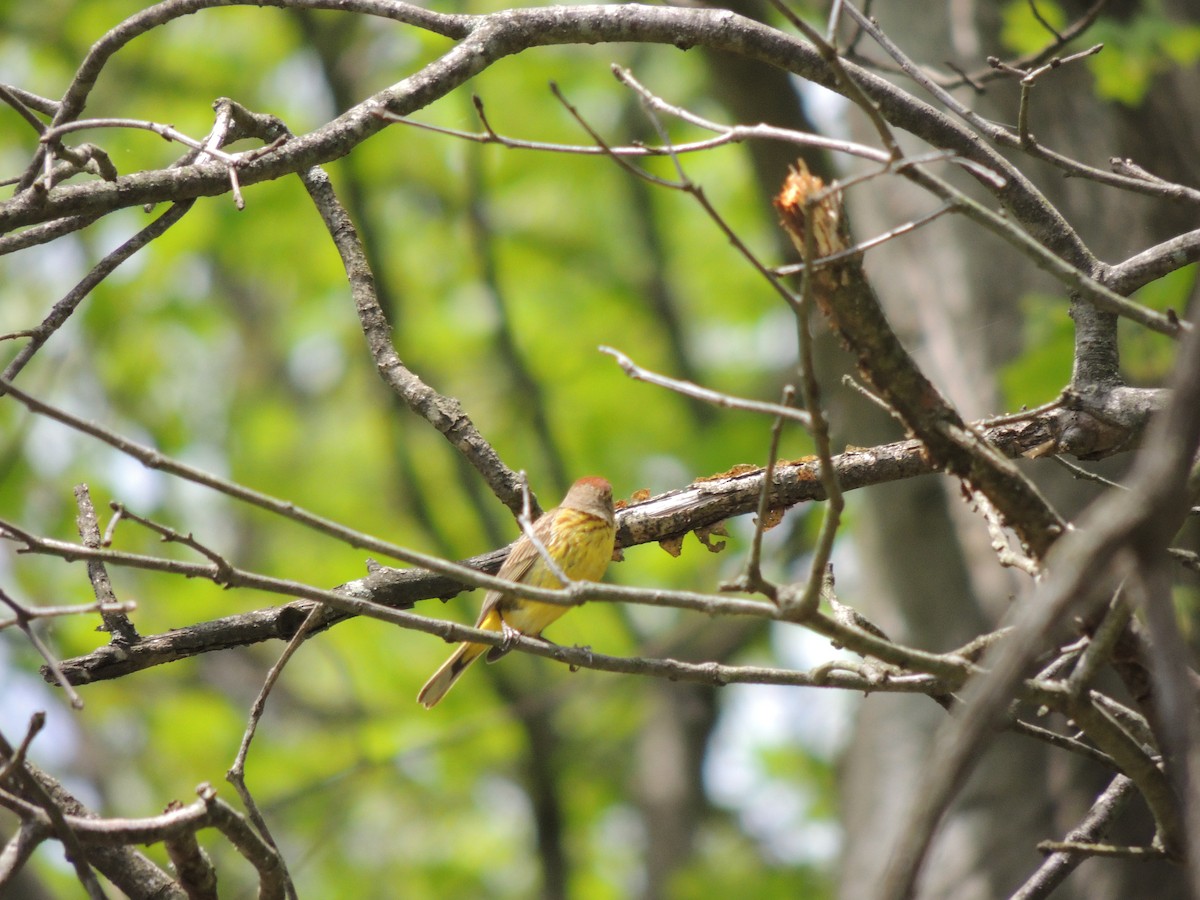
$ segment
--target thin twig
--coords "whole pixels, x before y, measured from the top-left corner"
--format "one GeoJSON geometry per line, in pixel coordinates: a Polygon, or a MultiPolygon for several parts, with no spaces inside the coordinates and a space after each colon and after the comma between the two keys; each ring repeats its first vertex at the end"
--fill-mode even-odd
{"type": "Polygon", "coordinates": [[[63,688],[73,709],[82,709],[84,705],[83,700],[63,673],[57,659],[29,624],[31,618],[24,606],[13,600],[7,592],[0,588],[0,602],[8,606],[15,615],[15,624],[43,659],[55,682],[63,688]]]}
{"type": "MultiPolygon", "coordinates": [[[[761,559],[762,539],[773,512],[772,501],[775,485],[775,468],[783,427],[787,417],[781,415],[776,417],[771,429],[767,461],[764,471],[750,550],[740,576],[721,585],[721,590],[742,591],[762,594],[772,601],[777,599],[778,593],[775,585],[765,579],[761,571],[761,559]]],[[[795,387],[787,384],[782,391],[782,406],[789,409],[795,395],[795,387]]]]}
{"type": "Polygon", "coordinates": [[[1029,129],[1029,117],[1033,87],[1041,76],[1062,66],[1096,54],[1103,49],[1103,44],[1097,44],[1086,50],[1060,58],[1056,57],[1044,64],[1024,74],[1020,81],[1021,90],[1018,111],[1017,135],[1022,147],[1027,149],[1037,143],[1029,129]]]}
{"type": "Polygon", "coordinates": [[[1011,545],[1001,517],[994,505],[981,491],[972,491],[971,499],[983,517],[991,539],[991,546],[1001,566],[1014,568],[1034,578],[1040,574],[1040,568],[1037,562],[1019,550],[1014,550],[1011,545]]]}
{"type": "MultiPolygon", "coordinates": [[[[281,675],[285,666],[307,637],[325,608],[320,604],[315,604],[268,673],[251,709],[243,737],[233,763],[225,777],[234,787],[246,807],[248,816],[264,840],[278,852],[278,847],[262,814],[245,781],[245,766],[251,743],[265,709],[267,697],[281,675]]],[[[286,865],[284,854],[278,854],[279,863],[288,896],[295,899],[296,891],[286,865]]]]}
{"type": "Polygon", "coordinates": [[[0,785],[4,784],[17,771],[24,767],[26,755],[30,745],[34,739],[44,728],[47,714],[43,711],[36,711],[31,715],[24,737],[14,753],[10,755],[0,768],[0,785]]]}
{"type": "MultiPolygon", "coordinates": [[[[127,614],[137,609],[137,603],[133,601],[123,601],[119,602],[96,602],[85,604],[59,606],[31,607],[24,607],[23,618],[29,621],[46,618],[57,618],[98,613],[102,615],[127,614]]],[[[0,619],[0,631],[20,624],[20,617],[10,619],[0,619]]]]}
{"type": "Polygon", "coordinates": [[[1092,842],[1066,840],[1068,841],[1044,841],[1037,844],[1039,851],[1056,854],[1060,853],[1077,855],[1084,858],[1093,857],[1118,858],[1145,861],[1171,859],[1170,855],[1163,848],[1154,846],[1136,846],[1101,844],[1092,842]]]}
{"type": "MultiPolygon", "coordinates": [[[[614,162],[633,174],[647,182],[688,194],[693,197],[730,243],[770,285],[788,305],[794,307],[798,305],[798,299],[766,265],[761,262],[736,231],[725,220],[708,199],[703,189],[686,175],[682,163],[677,154],[671,153],[670,157],[678,174],[678,182],[660,178],[631,165],[620,157],[613,157],[614,162]]],[[[618,80],[633,89],[643,101],[643,106],[651,123],[660,135],[665,145],[671,146],[666,131],[656,113],[660,106],[654,102],[657,98],[636,80],[628,70],[614,66],[613,71],[618,80]]],[[[563,98],[569,112],[601,147],[608,146],[601,136],[595,132],[578,111],[563,98]]]]}
{"type": "Polygon", "coordinates": [[[1124,486],[1074,463],[1059,454],[1052,454],[1049,459],[1068,470],[1077,478],[1099,484],[1109,488],[1114,488],[1122,490],[1127,490],[1124,486]]]}
{"type": "Polygon", "coordinates": [[[856,81],[849,76],[835,47],[816,30],[805,22],[791,10],[783,0],[771,0],[772,5],[817,48],[819,54],[833,73],[838,86],[846,97],[865,114],[886,149],[890,160],[898,160],[903,157],[903,153],[890,127],[876,104],[871,101],[856,81]]]}
{"type": "MultiPolygon", "coordinates": [[[[816,279],[820,276],[811,268],[818,255],[817,238],[818,229],[814,224],[815,211],[825,208],[825,196],[814,195],[807,198],[804,210],[806,224],[802,257],[806,268],[803,272],[799,307],[795,312],[798,337],[801,378],[804,401],[812,419],[812,431],[820,465],[821,480],[826,492],[827,502],[810,565],[810,573],[802,593],[794,602],[790,615],[805,616],[816,608],[829,566],[834,541],[844,508],[844,500],[833,461],[829,425],[824,413],[815,362],[811,327],[815,308],[816,279]]],[[[840,193],[830,193],[830,197],[840,206],[840,193]]]]}
{"type": "MultiPolygon", "coordinates": [[[[114,520],[125,519],[141,525],[158,534],[164,543],[174,543],[191,548],[214,564],[216,570],[212,580],[218,584],[222,584],[223,574],[232,570],[232,566],[224,556],[196,539],[191,532],[183,534],[170,527],[162,525],[130,511],[124,504],[113,501],[109,504],[115,513],[114,520]]],[[[111,541],[111,534],[110,540],[105,542],[106,547],[111,541]]]]}
{"type": "Polygon", "coordinates": [[[25,100],[17,94],[15,90],[9,85],[0,85],[0,100],[6,103],[11,107],[40,135],[46,130],[46,125],[38,118],[25,100]]]}
{"type": "Polygon", "coordinates": [[[208,156],[219,160],[229,166],[239,165],[239,157],[234,154],[229,154],[181,132],[171,126],[150,121],[125,118],[101,118],[78,120],[56,125],[45,130],[40,137],[40,143],[51,144],[60,140],[63,135],[76,131],[100,128],[115,128],[148,130],[157,134],[165,139],[175,141],[196,150],[202,150],[208,156]]]}
{"type": "MultiPolygon", "coordinates": [[[[996,57],[989,57],[987,61],[989,68],[967,75],[963,75],[964,83],[981,84],[1007,72],[1013,72],[1019,77],[1027,70],[1041,65],[1056,56],[1063,47],[1090,28],[1108,4],[1110,0],[1098,0],[1093,6],[1067,27],[1060,31],[1054,30],[1055,39],[1040,50],[1006,62],[996,57]]],[[[949,89],[958,85],[952,82],[943,85],[949,89]]]]}
{"type": "Polygon", "coordinates": [[[523,535],[533,546],[543,562],[563,587],[570,586],[573,582],[563,571],[558,562],[553,558],[545,544],[538,536],[534,528],[535,521],[533,515],[533,511],[536,507],[535,502],[529,489],[527,475],[522,469],[518,474],[521,484],[523,499],[523,505],[520,515],[516,518],[523,535]]]}
{"type": "MultiPolygon", "coordinates": [[[[944,203],[934,211],[890,229],[873,237],[856,243],[844,250],[827,256],[820,257],[815,263],[815,267],[825,267],[846,259],[862,255],[867,251],[918,229],[936,220],[947,213],[956,211],[956,205],[949,203],[944,203]]],[[[773,271],[780,276],[791,276],[805,271],[807,265],[803,262],[776,267],[773,271]]]]}
{"type": "Polygon", "coordinates": [[[636,364],[623,352],[607,346],[600,346],[598,351],[613,357],[621,368],[630,378],[659,386],[722,408],[737,409],[791,420],[807,427],[811,424],[810,416],[806,411],[783,405],[737,397],[653,372],[636,364]]]}

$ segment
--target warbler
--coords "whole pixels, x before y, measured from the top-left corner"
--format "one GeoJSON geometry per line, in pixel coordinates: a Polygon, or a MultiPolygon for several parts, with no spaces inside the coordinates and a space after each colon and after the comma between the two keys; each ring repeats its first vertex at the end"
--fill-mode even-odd
{"type": "MultiPolygon", "coordinates": [[[[573,581],[596,581],[602,577],[613,554],[616,528],[611,484],[601,477],[584,477],[575,482],[560,505],[546,512],[535,521],[531,532],[566,577],[573,581]]],[[[490,591],[486,596],[475,627],[484,630],[535,637],[567,611],[568,607],[490,591]]],[[[506,652],[506,647],[464,642],[434,674],[419,692],[417,699],[427,709],[437,704],[472,662],[486,652],[488,661],[493,662],[506,652]]],[[[524,534],[514,545],[498,573],[498,578],[542,588],[555,589],[563,586],[532,540],[524,534]]]]}

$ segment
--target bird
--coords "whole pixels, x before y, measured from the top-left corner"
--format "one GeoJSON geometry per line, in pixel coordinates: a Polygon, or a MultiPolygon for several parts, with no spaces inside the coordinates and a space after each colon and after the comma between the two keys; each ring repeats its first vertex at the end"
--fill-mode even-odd
{"type": "MultiPolygon", "coordinates": [[[[544,513],[533,523],[532,533],[563,574],[571,581],[598,581],[603,575],[614,552],[616,528],[611,484],[605,478],[591,476],[581,478],[574,483],[559,506],[544,513]]],[[[541,602],[495,591],[488,591],[474,627],[484,630],[535,637],[567,611],[568,606],[541,602]]],[[[417,701],[427,709],[437,704],[473,662],[486,652],[488,662],[494,662],[507,652],[507,647],[463,642],[419,691],[417,701]]],[[[542,588],[555,589],[565,586],[527,535],[523,535],[514,545],[497,574],[498,578],[542,588]]]]}

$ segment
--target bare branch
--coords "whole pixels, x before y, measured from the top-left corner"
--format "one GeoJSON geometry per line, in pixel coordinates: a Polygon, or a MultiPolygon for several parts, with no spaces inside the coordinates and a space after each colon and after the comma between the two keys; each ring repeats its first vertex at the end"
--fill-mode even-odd
{"type": "Polygon", "coordinates": [[[599,351],[613,357],[624,372],[631,378],[661,387],[720,407],[760,413],[766,415],[789,419],[807,427],[811,424],[811,418],[806,411],[783,405],[741,398],[655,373],[639,366],[621,351],[602,345],[599,351]]]}
{"type": "Polygon", "coordinates": [[[350,282],[352,296],[369,349],[383,380],[412,411],[425,419],[455,447],[479,473],[495,494],[515,515],[519,514],[522,504],[520,481],[516,473],[507,466],[488,442],[478,431],[455,398],[440,394],[426,384],[402,362],[391,340],[391,326],[378,302],[374,286],[374,278],[356,229],[335,195],[327,175],[315,167],[301,176],[340,254],[350,282]]]}
{"type": "MultiPolygon", "coordinates": [[[[338,591],[385,606],[409,607],[419,600],[452,596],[471,586],[502,590],[507,584],[479,573],[497,571],[507,550],[496,551],[456,565],[375,539],[295,507],[179,463],[56,409],[51,417],[102,439],[148,465],[210,487],[292,519],[355,546],[412,563],[421,569],[410,571],[380,569],[364,579],[341,586],[338,591]]],[[[112,677],[200,653],[279,638],[289,640],[312,607],[303,602],[220,619],[146,638],[114,655],[106,647],[69,663],[72,683],[112,677]]],[[[750,467],[708,478],[618,510],[618,545],[623,546],[659,542],[756,510],[762,490],[763,469],[750,467]]],[[[109,563],[170,572],[326,602],[338,611],[327,614],[323,628],[352,615],[365,614],[363,609],[337,602],[337,597],[287,580],[258,578],[238,570],[225,571],[223,567],[111,552],[104,554],[76,545],[36,538],[14,524],[0,521],[0,531],[33,551],[49,553],[68,559],[103,559],[109,563]]],[[[848,451],[831,459],[841,489],[852,490],[929,473],[934,470],[919,441],[905,441],[871,448],[848,451]]],[[[1064,427],[1080,428],[1087,422],[1076,413],[1050,406],[1040,412],[1002,418],[984,433],[988,442],[1008,456],[1019,456],[1060,441],[1064,427]]],[[[826,499],[817,459],[778,462],[774,499],[781,507],[826,499]]],[[[557,591],[536,598],[554,603],[557,591]]],[[[1116,440],[1117,446],[1128,446],[1128,435],[1116,440]]],[[[18,399],[28,396],[16,389],[11,394],[18,399]]],[[[723,610],[696,606],[709,614],[723,610]]],[[[34,400],[40,410],[53,408],[34,400]]]]}

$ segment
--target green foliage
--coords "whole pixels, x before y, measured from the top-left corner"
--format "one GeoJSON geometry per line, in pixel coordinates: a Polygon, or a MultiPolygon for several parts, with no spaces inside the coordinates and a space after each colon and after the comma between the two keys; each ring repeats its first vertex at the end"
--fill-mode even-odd
{"type": "Polygon", "coordinates": [[[1144,3],[1132,18],[1122,21],[1106,18],[1100,19],[1089,33],[1090,38],[1105,45],[1104,51],[1089,61],[1089,66],[1096,80],[1096,91],[1100,96],[1130,106],[1137,106],[1145,99],[1154,77],[1172,69],[1190,66],[1200,59],[1200,25],[1176,21],[1169,18],[1158,3],[1144,3]]]}
{"type": "Polygon", "coordinates": [[[1002,9],[1001,41],[1017,54],[1031,54],[1042,50],[1053,37],[1038,16],[1056,30],[1063,29],[1069,21],[1061,6],[1052,0],[1036,0],[1037,16],[1028,0],[1010,0],[1002,9]]]}
{"type": "MultiPolygon", "coordinates": [[[[1122,367],[1131,383],[1150,386],[1162,384],[1175,359],[1178,347],[1175,342],[1161,335],[1130,327],[1130,323],[1123,321],[1118,324],[1122,367]]],[[[1186,309],[1197,277],[1197,267],[1191,264],[1147,285],[1134,294],[1133,299],[1150,308],[1162,312],[1173,310],[1179,315],[1186,309]]]]}
{"type": "MultiPolygon", "coordinates": [[[[1063,55],[1096,43],[1104,44],[1104,50],[1086,61],[1095,81],[1097,96],[1129,106],[1138,106],[1143,102],[1154,78],[1172,69],[1189,67],[1200,60],[1200,24],[1172,19],[1158,2],[1149,0],[1138,4],[1134,13],[1126,19],[1103,15],[1078,39],[1064,51],[1063,55]]],[[[1054,37],[1034,15],[1028,0],[1011,0],[1003,9],[1002,39],[1005,45],[1020,54],[1034,53],[1048,45],[1054,37]]],[[[1058,31],[1070,22],[1059,4],[1052,2],[1037,2],[1037,9],[1044,20],[1058,31]]]]}
{"type": "Polygon", "coordinates": [[[1035,406],[1053,400],[1070,381],[1073,340],[1073,327],[1061,297],[1032,294],[1020,298],[1024,335],[1024,352],[1001,370],[1000,379],[1005,408],[1012,410],[1035,406]]]}
{"type": "Polygon", "coordinates": [[[706,862],[704,866],[678,873],[671,884],[671,896],[680,900],[699,900],[716,896],[741,896],[749,882],[753,884],[756,899],[832,896],[833,891],[829,875],[805,868],[773,867],[764,870],[754,863],[753,848],[747,845],[745,836],[730,828],[718,827],[706,832],[701,853],[706,862]]]}

